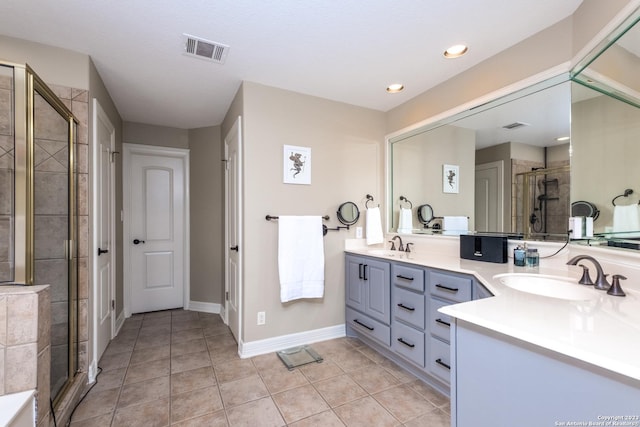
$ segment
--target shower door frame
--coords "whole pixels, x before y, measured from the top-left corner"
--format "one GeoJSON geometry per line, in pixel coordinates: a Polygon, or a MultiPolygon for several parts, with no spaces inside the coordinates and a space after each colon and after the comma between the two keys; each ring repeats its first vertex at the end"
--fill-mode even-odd
{"type": "Polygon", "coordinates": [[[77,262],[78,247],[76,185],[76,150],[78,121],[66,106],[33,70],[27,65],[2,61],[0,65],[13,68],[14,96],[14,151],[15,155],[14,206],[14,266],[13,282],[18,284],[35,285],[35,165],[34,160],[35,140],[34,119],[35,97],[36,91],[68,124],[68,141],[69,145],[68,170],[68,238],[64,242],[68,273],[69,328],[68,375],[67,380],[53,400],[54,407],[56,407],[72,384],[78,369],[78,319],[77,262]]]}

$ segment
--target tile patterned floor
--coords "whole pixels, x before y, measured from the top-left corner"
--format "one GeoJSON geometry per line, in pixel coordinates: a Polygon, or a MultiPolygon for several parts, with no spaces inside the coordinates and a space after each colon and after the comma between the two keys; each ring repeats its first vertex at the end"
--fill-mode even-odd
{"type": "Polygon", "coordinates": [[[102,369],[98,382],[75,411],[70,426],[251,426],[366,426],[449,427],[449,400],[363,344],[358,339],[343,338],[312,344],[325,360],[288,371],[275,353],[244,359],[239,359],[236,342],[218,315],[178,310],[135,315],[128,319],[117,337],[110,343],[99,364],[102,369]]]}

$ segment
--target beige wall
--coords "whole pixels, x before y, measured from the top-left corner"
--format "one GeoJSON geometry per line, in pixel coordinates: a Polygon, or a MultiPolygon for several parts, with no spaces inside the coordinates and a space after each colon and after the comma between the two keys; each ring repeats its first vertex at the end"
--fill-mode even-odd
{"type": "MultiPolygon", "coordinates": [[[[344,323],[344,239],[355,236],[355,227],[348,231],[330,232],[325,236],[325,295],[323,299],[303,300],[282,304],[279,299],[279,284],[277,266],[277,244],[278,222],[265,220],[265,215],[331,215],[331,220],[325,223],[332,228],[338,225],[335,212],[342,202],[353,201],[363,210],[366,193],[372,194],[378,200],[382,200],[384,120],[384,113],[246,82],[243,84],[244,158],[244,241],[239,245],[244,248],[244,288],[242,341],[246,342],[338,325],[344,323]],[[283,148],[284,144],[311,147],[312,167],[311,185],[290,185],[282,183],[283,167],[283,148]],[[256,326],[257,311],[266,311],[266,325],[256,326]]],[[[362,218],[357,225],[365,225],[362,218]]]]}
{"type": "Polygon", "coordinates": [[[189,149],[189,139],[188,130],[168,127],[129,122],[123,122],[123,139],[125,143],[149,145],[185,149],[189,149]]]}
{"type": "Polygon", "coordinates": [[[88,90],[90,85],[89,80],[89,56],[84,54],[28,41],[0,35],[0,59],[16,63],[27,64],[48,84],[53,84],[80,89],[88,90]]]}
{"type": "Polygon", "coordinates": [[[209,127],[189,130],[190,166],[190,226],[191,230],[190,239],[191,244],[190,251],[191,260],[190,267],[190,297],[192,301],[209,302],[224,304],[222,297],[224,289],[223,260],[222,243],[224,239],[223,227],[224,217],[224,165],[220,151],[222,144],[219,126],[209,127]]]}

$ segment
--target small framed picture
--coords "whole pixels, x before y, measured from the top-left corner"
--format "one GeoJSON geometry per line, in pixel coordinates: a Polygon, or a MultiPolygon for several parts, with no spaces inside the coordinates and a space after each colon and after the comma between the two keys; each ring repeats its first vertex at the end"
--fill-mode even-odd
{"type": "Polygon", "coordinates": [[[287,184],[302,184],[311,185],[311,147],[304,147],[284,145],[283,154],[283,182],[287,184]]]}
{"type": "Polygon", "coordinates": [[[455,165],[451,165],[443,164],[443,193],[459,193],[459,166],[455,165]]]}

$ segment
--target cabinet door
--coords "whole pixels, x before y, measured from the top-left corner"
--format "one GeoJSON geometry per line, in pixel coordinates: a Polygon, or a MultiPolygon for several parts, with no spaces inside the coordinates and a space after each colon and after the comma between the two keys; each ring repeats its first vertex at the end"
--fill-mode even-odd
{"type": "Polygon", "coordinates": [[[371,317],[380,321],[386,324],[390,324],[390,267],[389,263],[366,259],[365,261],[363,278],[366,290],[365,294],[366,298],[364,312],[371,317]]]}
{"type": "Polygon", "coordinates": [[[365,293],[365,283],[363,279],[363,274],[365,262],[364,259],[357,257],[347,256],[345,260],[346,266],[346,276],[345,280],[346,292],[345,298],[346,305],[360,311],[365,311],[365,302],[366,298],[365,293]]]}

